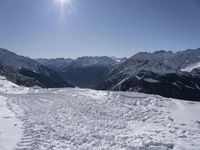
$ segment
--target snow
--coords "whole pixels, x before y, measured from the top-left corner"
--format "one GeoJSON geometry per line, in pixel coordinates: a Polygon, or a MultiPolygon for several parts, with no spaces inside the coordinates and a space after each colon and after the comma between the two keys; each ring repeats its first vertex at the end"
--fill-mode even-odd
{"type": "Polygon", "coordinates": [[[200,118],[198,115],[200,112],[200,103],[184,101],[173,99],[169,99],[154,95],[149,95],[132,92],[119,92],[99,91],[75,88],[75,89],[68,88],[58,89],[30,89],[25,92],[21,92],[24,88],[16,86],[20,93],[12,93],[0,92],[0,119],[0,133],[0,138],[6,139],[0,141],[1,149],[11,149],[15,147],[19,150],[25,149],[56,150],[72,150],[79,149],[83,150],[90,149],[95,150],[99,149],[122,150],[136,149],[147,150],[168,150],[172,149],[177,150],[200,150],[200,145],[199,141],[200,137],[200,118]],[[20,139],[21,129],[13,130],[20,127],[20,122],[24,123],[22,124],[23,135],[20,139]],[[13,137],[11,133],[12,130],[16,132],[13,137]],[[2,117],[1,116],[12,116],[12,118],[2,117]],[[8,121],[13,119],[13,121],[5,122],[6,118],[8,121]],[[17,126],[12,125],[17,121],[17,126]],[[6,132],[1,128],[5,124],[4,128],[6,132]],[[13,140],[6,140],[8,138],[13,138],[13,140]]]}
{"type": "Polygon", "coordinates": [[[120,82],[119,82],[115,85],[117,86],[112,87],[114,88],[118,87],[118,90],[121,91],[121,85],[127,80],[129,79],[127,78],[122,79],[120,82]]]}
{"type": "Polygon", "coordinates": [[[186,67],[181,69],[181,71],[188,72],[190,72],[197,68],[200,68],[200,62],[199,62],[192,64],[186,67]]]}
{"type": "Polygon", "coordinates": [[[199,58],[200,53],[200,49],[195,49],[191,50],[181,51],[176,53],[169,51],[162,51],[164,50],[153,52],[155,53],[141,52],[136,54],[128,59],[123,63],[113,69],[114,74],[113,77],[116,73],[114,72],[119,72],[123,75],[136,76],[138,72],[144,71],[151,72],[163,75],[171,73],[175,73],[178,74],[182,72],[180,71],[184,71],[191,72],[192,70],[200,67],[200,56],[199,58]]]}
{"type": "Polygon", "coordinates": [[[7,98],[0,96],[0,149],[3,150],[11,150],[15,148],[16,148],[17,144],[21,139],[22,135],[22,131],[23,132],[21,128],[22,126],[22,122],[18,119],[16,119],[14,113],[10,111],[7,107],[7,98]]]}
{"type": "Polygon", "coordinates": [[[200,88],[197,84],[196,87],[198,89],[200,89],[200,88]]]}
{"type": "Polygon", "coordinates": [[[118,64],[124,62],[127,58],[126,57],[122,58],[118,58],[113,56],[111,57],[109,58],[111,58],[117,62],[118,64]]]}
{"type": "Polygon", "coordinates": [[[151,83],[159,83],[161,81],[150,78],[147,78],[145,79],[144,80],[151,83]]]}
{"type": "Polygon", "coordinates": [[[175,82],[171,83],[175,86],[179,87],[179,85],[175,82]]]}
{"type": "Polygon", "coordinates": [[[113,66],[117,64],[117,61],[109,57],[105,56],[99,56],[101,57],[95,56],[96,57],[88,56],[83,56],[85,57],[80,57],[76,59],[75,59],[69,64],[70,66],[79,67],[83,67],[98,66],[113,66]]]}
{"type": "Polygon", "coordinates": [[[13,83],[8,81],[5,77],[1,76],[0,77],[0,92],[7,93],[18,94],[27,93],[29,89],[30,88],[22,87],[21,87],[13,83]]]}
{"type": "Polygon", "coordinates": [[[172,112],[174,117],[176,118],[174,119],[181,123],[186,124],[191,123],[189,122],[194,122],[196,120],[200,120],[199,113],[200,103],[198,102],[187,102],[183,103],[182,101],[178,100],[172,102],[174,102],[173,110],[174,109],[172,112]]]}

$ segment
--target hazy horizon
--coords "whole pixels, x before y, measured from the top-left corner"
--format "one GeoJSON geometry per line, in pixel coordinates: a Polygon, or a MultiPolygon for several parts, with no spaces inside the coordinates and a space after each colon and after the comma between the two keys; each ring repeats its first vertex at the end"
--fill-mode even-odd
{"type": "Polygon", "coordinates": [[[151,52],[161,50],[182,51],[182,50],[199,48],[200,30],[200,2],[197,0],[167,0],[169,1],[159,0],[152,1],[146,0],[100,0],[87,0],[83,1],[79,0],[27,0],[16,1],[10,0],[0,0],[0,47],[10,50],[18,54],[34,58],[75,58],[83,56],[100,56],[129,57],[139,52],[151,52]]]}

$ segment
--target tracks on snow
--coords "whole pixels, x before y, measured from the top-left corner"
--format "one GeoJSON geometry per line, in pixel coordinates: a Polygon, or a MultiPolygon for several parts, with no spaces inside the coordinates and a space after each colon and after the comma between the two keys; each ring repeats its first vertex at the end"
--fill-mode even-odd
{"type": "Polygon", "coordinates": [[[24,123],[23,131],[24,130],[23,138],[19,141],[17,150],[40,149],[51,150],[64,149],[62,150],[71,149],[69,150],[78,149],[149,149],[153,148],[162,149],[173,149],[176,144],[187,143],[191,142],[194,146],[198,147],[198,141],[200,138],[200,127],[190,128],[190,126],[178,124],[170,115],[165,106],[167,102],[172,102],[168,99],[161,99],[161,97],[152,96],[148,96],[136,93],[132,94],[128,93],[118,93],[76,89],[63,89],[59,90],[54,89],[50,90],[42,90],[38,93],[29,93],[21,95],[9,95],[9,106],[24,123]]]}

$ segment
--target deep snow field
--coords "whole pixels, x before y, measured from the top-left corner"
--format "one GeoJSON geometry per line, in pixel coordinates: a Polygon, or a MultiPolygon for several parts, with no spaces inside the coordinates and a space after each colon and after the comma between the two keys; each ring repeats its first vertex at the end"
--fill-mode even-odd
{"type": "Polygon", "coordinates": [[[0,150],[10,150],[14,149],[21,150],[94,150],[145,150],[200,150],[200,103],[196,102],[190,102],[164,98],[159,96],[125,92],[114,92],[98,91],[86,89],[73,89],[69,88],[59,89],[43,89],[19,87],[8,81],[4,78],[0,76],[0,150]]]}

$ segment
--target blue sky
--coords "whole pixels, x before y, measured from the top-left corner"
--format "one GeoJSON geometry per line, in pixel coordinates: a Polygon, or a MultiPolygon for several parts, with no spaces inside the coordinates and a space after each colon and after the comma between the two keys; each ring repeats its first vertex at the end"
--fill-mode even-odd
{"type": "Polygon", "coordinates": [[[130,56],[141,51],[153,51],[163,49],[176,51],[191,48],[196,48],[200,47],[200,0],[71,0],[70,4],[62,7],[55,2],[57,0],[0,0],[0,47],[9,49],[19,54],[36,58],[42,57],[51,58],[60,57],[71,58],[88,55],[92,56],[97,55],[99,56],[104,55],[121,57],[126,56],[130,56]]]}

